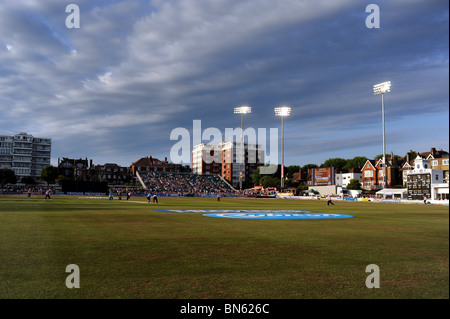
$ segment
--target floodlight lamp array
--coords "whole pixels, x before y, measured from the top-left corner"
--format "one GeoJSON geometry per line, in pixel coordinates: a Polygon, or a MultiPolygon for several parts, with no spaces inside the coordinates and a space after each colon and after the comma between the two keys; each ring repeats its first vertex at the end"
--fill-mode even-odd
{"type": "Polygon", "coordinates": [[[283,116],[281,117],[289,116],[291,111],[291,107],[285,106],[281,106],[283,107],[277,107],[273,110],[275,110],[275,115],[278,116],[283,116]]]}
{"type": "Polygon", "coordinates": [[[251,113],[251,107],[249,106],[241,106],[239,107],[235,107],[234,109],[234,113],[237,114],[246,114],[251,113]]]}
{"type": "Polygon", "coordinates": [[[390,92],[391,82],[389,81],[381,83],[380,83],[373,86],[374,94],[375,95],[382,94],[388,92],[390,92]]]}

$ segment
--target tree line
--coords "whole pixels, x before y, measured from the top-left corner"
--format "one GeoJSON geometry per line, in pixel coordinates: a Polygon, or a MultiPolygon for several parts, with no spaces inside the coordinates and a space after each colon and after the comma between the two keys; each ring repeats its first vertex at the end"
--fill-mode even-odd
{"type": "MultiPolygon", "coordinates": [[[[38,182],[30,176],[22,177],[20,181],[18,181],[17,177],[12,169],[5,168],[0,168],[0,186],[11,184],[15,184],[19,182],[23,183],[27,185],[34,185],[38,182]]],[[[47,165],[42,169],[40,174],[40,178],[49,184],[55,182],[58,177],[58,169],[51,165],[47,165]]]]}

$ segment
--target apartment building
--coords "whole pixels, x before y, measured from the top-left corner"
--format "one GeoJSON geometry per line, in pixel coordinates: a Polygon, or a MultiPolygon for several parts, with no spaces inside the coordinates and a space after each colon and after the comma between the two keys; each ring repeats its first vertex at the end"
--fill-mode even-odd
{"type": "Polygon", "coordinates": [[[47,138],[35,137],[25,132],[20,132],[20,133],[12,136],[4,135],[0,135],[0,168],[7,168],[13,170],[19,182],[23,177],[31,177],[36,180],[40,179],[40,174],[42,169],[51,162],[51,139],[47,138]]]}
{"type": "Polygon", "coordinates": [[[241,181],[251,181],[251,176],[258,167],[264,165],[264,151],[261,145],[257,144],[252,144],[230,141],[217,144],[199,144],[194,146],[192,153],[192,169],[194,174],[216,174],[220,175],[234,187],[238,187],[241,181]]]}

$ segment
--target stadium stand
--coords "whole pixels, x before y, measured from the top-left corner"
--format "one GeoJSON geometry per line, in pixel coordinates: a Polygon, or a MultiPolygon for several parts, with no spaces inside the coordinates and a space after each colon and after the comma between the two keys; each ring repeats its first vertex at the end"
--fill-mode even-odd
{"type": "Polygon", "coordinates": [[[213,175],[200,175],[184,173],[172,173],[151,172],[147,173],[140,173],[139,179],[148,192],[156,193],[175,194],[179,196],[200,196],[215,195],[219,194],[224,195],[234,195],[235,192],[229,184],[224,182],[219,176],[213,175]]]}

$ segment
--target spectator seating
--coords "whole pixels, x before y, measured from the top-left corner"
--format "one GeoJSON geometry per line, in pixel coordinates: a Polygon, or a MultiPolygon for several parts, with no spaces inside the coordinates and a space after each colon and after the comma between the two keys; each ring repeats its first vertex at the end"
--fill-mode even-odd
{"type": "Polygon", "coordinates": [[[234,190],[218,176],[214,175],[201,175],[181,173],[171,173],[149,172],[151,173],[140,174],[140,176],[148,191],[148,192],[155,193],[177,194],[180,196],[192,196],[215,195],[219,194],[224,195],[230,195],[234,194],[234,190]]]}

